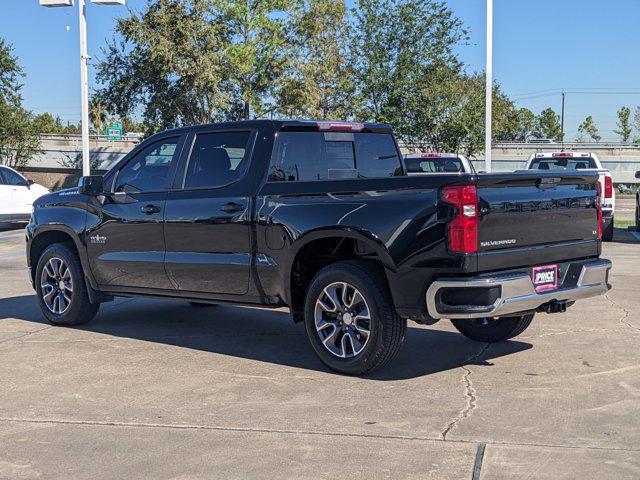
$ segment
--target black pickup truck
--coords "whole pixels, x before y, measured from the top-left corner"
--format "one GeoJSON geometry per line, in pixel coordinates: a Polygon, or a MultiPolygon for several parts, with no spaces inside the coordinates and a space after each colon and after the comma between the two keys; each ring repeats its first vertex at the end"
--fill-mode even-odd
{"type": "Polygon", "coordinates": [[[525,330],[536,312],[562,312],[577,300],[607,292],[610,261],[599,258],[601,251],[601,226],[597,174],[582,172],[527,172],[492,174],[451,173],[407,177],[391,128],[385,124],[263,120],[189,127],[158,133],[140,144],[104,176],[82,177],[78,187],[40,197],[27,229],[27,255],[31,278],[43,313],[52,324],[73,325],[93,319],[101,303],[118,296],[149,296],[182,299],[197,306],[227,303],[289,308],[295,322],[304,322],[310,343],[321,360],[333,370],[350,374],[364,374],[388,363],[398,351],[404,339],[407,319],[426,324],[449,318],[461,333],[477,341],[492,342],[512,338],[525,330]]]}

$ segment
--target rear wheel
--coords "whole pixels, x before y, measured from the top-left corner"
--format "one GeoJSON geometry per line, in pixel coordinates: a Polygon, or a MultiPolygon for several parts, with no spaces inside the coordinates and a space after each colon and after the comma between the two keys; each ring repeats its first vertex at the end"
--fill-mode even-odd
{"type": "Polygon", "coordinates": [[[330,265],[321,270],[312,281],[306,293],[305,306],[305,323],[307,335],[314,350],[322,362],[330,368],[338,372],[351,375],[359,375],[371,372],[385,365],[394,358],[403,342],[406,330],[406,321],[397,315],[384,273],[374,263],[358,261],[345,261],[330,265]]]}
{"type": "Polygon", "coordinates": [[[100,305],[90,302],[80,261],[75,252],[67,244],[57,243],[48,247],[40,257],[36,268],[35,279],[36,290],[41,310],[50,323],[57,325],[76,325],[88,322],[95,317],[100,305]]]}
{"type": "Polygon", "coordinates": [[[613,240],[614,230],[614,217],[612,216],[610,222],[606,224],[605,228],[603,230],[603,241],[607,241],[608,242],[613,240]]]}
{"type": "Polygon", "coordinates": [[[512,338],[524,332],[531,323],[534,317],[533,313],[524,315],[511,317],[492,318],[488,317],[473,319],[462,319],[452,320],[453,325],[457,330],[468,338],[476,341],[493,343],[512,338]]]}

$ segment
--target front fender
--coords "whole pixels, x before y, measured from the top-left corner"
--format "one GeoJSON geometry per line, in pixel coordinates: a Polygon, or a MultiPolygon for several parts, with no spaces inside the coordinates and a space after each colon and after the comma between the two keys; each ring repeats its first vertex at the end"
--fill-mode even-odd
{"type": "Polygon", "coordinates": [[[65,235],[74,243],[84,272],[92,287],[96,286],[91,270],[86,248],[85,237],[86,212],[85,203],[75,205],[48,203],[50,204],[39,205],[34,211],[31,222],[27,226],[27,243],[26,250],[28,267],[33,271],[34,263],[34,245],[40,246],[38,240],[48,233],[57,232],[65,235]]]}

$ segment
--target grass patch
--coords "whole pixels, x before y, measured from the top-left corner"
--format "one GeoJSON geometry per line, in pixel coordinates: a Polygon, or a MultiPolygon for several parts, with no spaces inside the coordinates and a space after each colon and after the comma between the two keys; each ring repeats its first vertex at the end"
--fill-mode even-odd
{"type": "Polygon", "coordinates": [[[614,227],[619,228],[627,229],[627,227],[635,227],[636,224],[634,220],[619,220],[615,218],[614,219],[614,227]]]}

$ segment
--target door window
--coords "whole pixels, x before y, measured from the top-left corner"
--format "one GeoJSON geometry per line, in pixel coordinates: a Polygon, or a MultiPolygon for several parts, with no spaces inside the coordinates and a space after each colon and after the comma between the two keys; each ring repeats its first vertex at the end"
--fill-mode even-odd
{"type": "Polygon", "coordinates": [[[177,149],[179,137],[176,137],[156,142],[145,148],[123,167],[118,173],[114,191],[117,192],[135,192],[165,190],[169,174],[172,165],[177,159],[177,149]]]}
{"type": "Polygon", "coordinates": [[[251,134],[249,131],[239,131],[235,132],[222,132],[198,134],[195,139],[185,175],[184,188],[214,188],[230,184],[240,179],[246,166],[247,160],[247,148],[251,134]]]}

